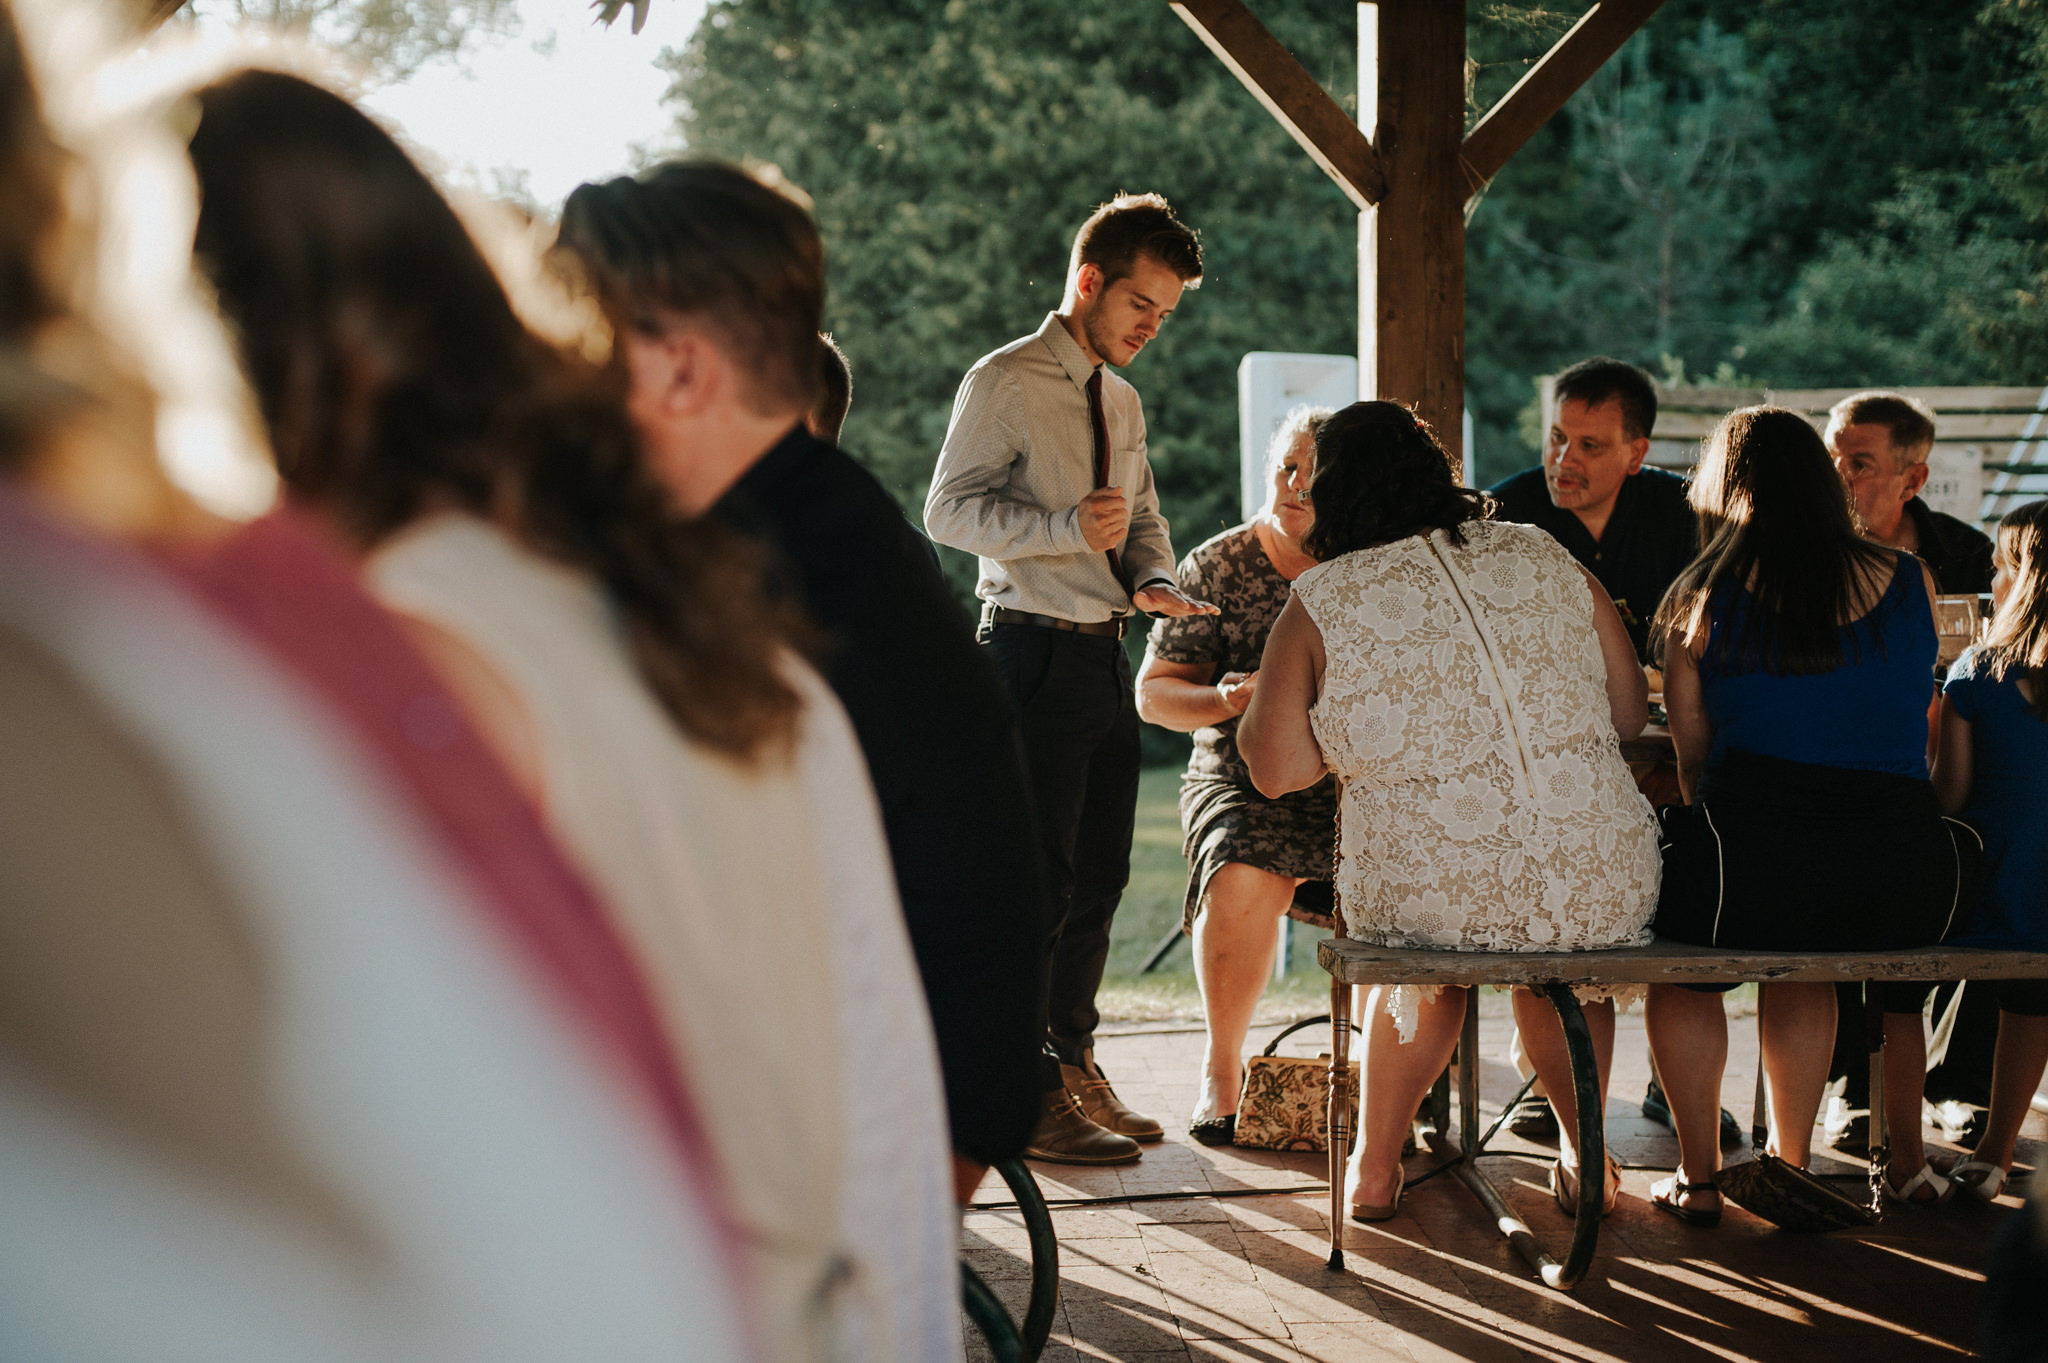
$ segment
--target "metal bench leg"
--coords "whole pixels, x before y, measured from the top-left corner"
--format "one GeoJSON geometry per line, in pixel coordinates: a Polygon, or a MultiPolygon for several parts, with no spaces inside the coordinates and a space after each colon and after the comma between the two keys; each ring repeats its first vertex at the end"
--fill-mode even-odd
{"type": "Polygon", "coordinates": [[[1882,1220],[1885,1210],[1883,1190],[1888,1171],[1889,1137],[1886,1120],[1884,1079],[1885,1023],[1881,987],[1876,981],[1863,982],[1864,1018],[1869,1077],[1868,1148],[1871,1209],[1874,1218],[1882,1220]]]}
{"type": "Polygon", "coordinates": [[[1564,1266],[1555,1272],[1540,1269],[1547,1284],[1564,1290],[1576,1286],[1590,1266],[1597,1246],[1604,1199],[1606,1163],[1603,1111],[1596,1058],[1588,1025],[1570,986],[1552,983],[1541,988],[1559,1016],[1571,1062],[1577,1113],[1578,1152],[1581,1181],[1572,1243],[1564,1266]]]}
{"type": "Polygon", "coordinates": [[[1340,1272],[1344,1267],[1345,1230],[1348,1208],[1345,1204],[1345,1165],[1352,1133],[1349,1063],[1350,1021],[1353,991],[1351,985],[1332,979],[1330,1012],[1332,1024],[1331,1057],[1327,1088],[1328,1178],[1330,1196],[1331,1250],[1326,1267],[1340,1272]]]}
{"type": "Polygon", "coordinates": [[[1469,991],[1457,1057],[1459,1101],[1459,1142],[1462,1154],[1468,1162],[1478,1155],[1481,1141],[1478,1092],[1479,1013],[1477,988],[1469,991]]]}
{"type": "Polygon", "coordinates": [[[1018,1329],[1000,1300],[971,1266],[963,1260],[960,1264],[964,1309],[982,1335],[996,1363],[1025,1363],[1025,1357],[1018,1329]]]}
{"type": "MultiPolygon", "coordinates": [[[[1468,1099],[1461,1093],[1461,1109],[1470,1115],[1460,1137],[1462,1149],[1455,1148],[1438,1132],[1430,1138],[1439,1156],[1453,1163],[1450,1170],[1481,1203],[1506,1238],[1546,1285],[1564,1291],[1576,1286],[1590,1266],[1597,1244],[1601,1213],[1601,1196],[1580,1197],[1571,1247],[1562,1266],[1548,1255],[1526,1224],[1514,1214],[1469,1154],[1476,1153],[1480,1138],[1477,1125],[1477,1057],[1476,1032],[1477,994],[1468,1003],[1466,1042],[1461,1044],[1460,1083],[1471,1093],[1468,1099]]],[[[1589,1030],[1576,999],[1567,985],[1534,986],[1550,1001],[1560,1018],[1572,1064],[1577,1107],[1581,1169],[1599,1170],[1594,1186],[1604,1192],[1604,1124],[1599,1097],[1598,1073],[1589,1030]]]]}

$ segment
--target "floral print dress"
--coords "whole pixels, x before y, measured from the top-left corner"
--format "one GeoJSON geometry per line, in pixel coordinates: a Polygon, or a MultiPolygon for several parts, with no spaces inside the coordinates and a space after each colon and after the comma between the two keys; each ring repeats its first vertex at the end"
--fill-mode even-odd
{"type": "MultiPolygon", "coordinates": [[[[1183,929],[1191,933],[1212,876],[1233,861],[1283,876],[1305,879],[1288,911],[1290,918],[1327,929],[1334,923],[1327,911],[1335,841],[1336,792],[1334,779],[1326,777],[1306,789],[1271,799],[1258,793],[1236,745],[1237,718],[1197,729],[1178,801],[1190,871],[1184,902],[1183,929]]],[[[1252,523],[1225,531],[1192,550],[1178,566],[1178,584],[1189,596],[1217,604],[1219,614],[1160,618],[1153,626],[1148,648],[1154,657],[1178,664],[1213,664],[1215,680],[1230,672],[1252,673],[1259,668],[1267,639],[1293,588],[1269,558],[1252,523]]]]}
{"type": "MultiPolygon", "coordinates": [[[[1657,824],[1631,777],[1610,718],[1593,598],[1575,562],[1548,534],[1529,526],[1476,521],[1462,526],[1463,545],[1442,530],[1345,555],[1303,574],[1294,590],[1321,633],[1327,664],[1310,722],[1326,762],[1342,784],[1337,896],[1350,935],[1379,945],[1431,949],[1561,952],[1646,942],[1661,877],[1657,824]]],[[[1388,1004],[1407,1037],[1418,992],[1402,988],[1388,1004]]]]}

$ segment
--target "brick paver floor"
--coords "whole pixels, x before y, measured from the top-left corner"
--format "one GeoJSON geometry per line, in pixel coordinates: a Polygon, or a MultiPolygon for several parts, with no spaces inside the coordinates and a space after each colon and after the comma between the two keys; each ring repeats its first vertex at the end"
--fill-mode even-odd
{"type": "MultiPolygon", "coordinates": [[[[1033,1165],[1049,1200],[1168,1193],[1186,1197],[1056,1208],[1063,1294],[1047,1359],[1228,1359],[1275,1363],[1435,1363],[1439,1360],[1839,1360],[1843,1363],[1966,1357],[1972,1349],[1988,1244],[2019,1198],[1986,1207],[1966,1197],[1934,1210],[1896,1208],[1870,1233],[1791,1236],[1731,1205],[1718,1230],[1691,1229],[1648,1204],[1649,1185],[1676,1163],[1676,1139],[1638,1113],[1648,1067],[1640,1012],[1621,1017],[1607,1114],[1609,1142],[1626,1169],[1619,1209],[1606,1225],[1589,1279],[1569,1295],[1541,1287],[1461,1184],[1445,1175],[1412,1185],[1393,1222],[1351,1227],[1346,1271],[1326,1269],[1328,1224],[1321,1157],[1198,1146],[1185,1137],[1202,1042],[1199,1032],[1147,1031],[1102,1036],[1097,1054],[1125,1100],[1167,1124],[1167,1140],[1124,1169],[1033,1165]],[[1208,1194],[1269,1188],[1274,1192],[1222,1199],[1208,1194]]],[[[966,1256],[1018,1314],[1029,1276],[1024,1230],[1015,1211],[977,1210],[965,1218],[966,1256]]],[[[1570,1226],[1546,1192],[1547,1159],[1538,1147],[1504,1137],[1496,1146],[1527,1154],[1486,1161],[1489,1176],[1553,1253],[1562,1256],[1570,1226]]],[[[1489,1005],[1482,1027],[1482,1099],[1489,1118],[1517,1085],[1508,1063],[1506,1010],[1489,1005]]],[[[1733,1018],[1725,1103],[1747,1126],[1756,1061],[1754,1018],[1733,1018]]],[[[1004,1201],[1008,1190],[992,1176],[977,1200],[1004,1201]]],[[[1427,1152],[1406,1163],[1411,1182],[1436,1162],[1427,1152]]],[[[1857,1171],[1856,1161],[1819,1159],[1819,1172],[1857,1171]]],[[[2032,1166],[2041,1147],[2023,1139],[2019,1160],[2032,1166]]],[[[989,1357],[970,1329],[969,1359],[989,1357]]],[[[1277,1029],[1259,1028],[1252,1041],[1261,1046],[1277,1029]]],[[[2048,1135],[2037,1115],[2027,1136],[2048,1135]]],[[[1952,1156],[1929,1134],[1939,1162],[1952,1156]]]]}

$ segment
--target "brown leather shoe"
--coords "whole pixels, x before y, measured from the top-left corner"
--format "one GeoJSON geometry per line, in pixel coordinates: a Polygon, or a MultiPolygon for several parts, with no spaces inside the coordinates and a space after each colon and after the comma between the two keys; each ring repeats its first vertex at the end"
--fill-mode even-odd
{"type": "Polygon", "coordinates": [[[1082,1066],[1060,1065],[1067,1090],[1079,1099],[1082,1110],[1089,1119],[1105,1129],[1141,1142],[1163,1140],[1163,1127],[1158,1121],[1128,1108],[1116,1095],[1106,1077],[1095,1063],[1092,1049],[1084,1052],[1082,1066]]]}
{"type": "Polygon", "coordinates": [[[1097,1165],[1133,1162],[1142,1158],[1142,1152],[1134,1140],[1104,1129],[1084,1116],[1078,1100],[1063,1089],[1043,1094],[1043,1107],[1037,1127],[1025,1152],[1026,1157],[1057,1163],[1097,1165]]]}

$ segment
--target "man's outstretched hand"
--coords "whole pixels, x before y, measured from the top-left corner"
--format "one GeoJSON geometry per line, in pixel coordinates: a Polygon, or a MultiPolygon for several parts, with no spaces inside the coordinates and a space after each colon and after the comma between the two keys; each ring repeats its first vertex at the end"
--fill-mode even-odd
{"type": "Polygon", "coordinates": [[[1188,597],[1176,587],[1163,583],[1155,583],[1136,592],[1132,598],[1138,608],[1152,615],[1175,617],[1219,614],[1219,608],[1212,603],[1188,597]]]}

